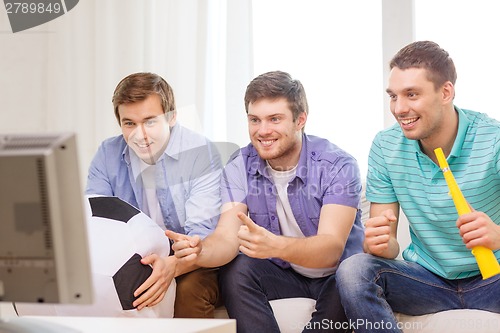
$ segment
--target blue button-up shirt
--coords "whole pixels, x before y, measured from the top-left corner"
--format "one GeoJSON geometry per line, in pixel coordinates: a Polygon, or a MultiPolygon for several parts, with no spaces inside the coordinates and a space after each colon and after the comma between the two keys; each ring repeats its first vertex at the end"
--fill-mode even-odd
{"type": "MultiPolygon", "coordinates": [[[[220,176],[222,168],[219,154],[213,144],[202,135],[176,124],[171,130],[171,135],[165,151],[157,162],[155,177],[156,193],[166,228],[176,232],[191,235],[198,235],[203,238],[214,230],[220,214],[220,176]]],[[[122,135],[106,139],[101,144],[90,166],[87,182],[86,195],[97,195],[116,196],[141,210],[145,210],[147,203],[143,202],[144,194],[144,188],[139,177],[134,177],[133,166],[131,162],[131,154],[135,154],[128,146],[122,135]]]]}
{"type": "MultiPolygon", "coordinates": [[[[306,237],[317,235],[321,207],[326,204],[336,204],[348,206],[358,209],[352,230],[347,241],[341,260],[361,251],[364,234],[359,207],[362,186],[357,162],[353,157],[332,143],[325,139],[303,134],[303,144],[297,168],[296,175],[288,184],[288,197],[294,216],[301,231],[306,237]]],[[[277,235],[281,235],[276,206],[277,198],[277,191],[265,161],[261,159],[251,143],[239,151],[225,168],[221,182],[221,189],[222,203],[237,202],[245,204],[248,208],[250,218],[256,223],[277,235]]],[[[272,257],[272,260],[283,268],[289,267],[289,263],[272,257]]],[[[330,223],[338,223],[333,219],[330,223]]]]}

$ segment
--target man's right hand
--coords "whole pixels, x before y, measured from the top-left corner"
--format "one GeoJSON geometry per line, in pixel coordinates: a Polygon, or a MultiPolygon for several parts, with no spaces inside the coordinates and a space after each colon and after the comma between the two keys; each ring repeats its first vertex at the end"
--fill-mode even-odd
{"type": "Polygon", "coordinates": [[[384,257],[392,257],[388,255],[388,251],[391,252],[390,249],[391,234],[391,223],[397,222],[397,218],[392,209],[387,209],[379,216],[373,217],[367,220],[365,224],[365,236],[364,247],[365,251],[374,255],[384,257]]]}
{"type": "Polygon", "coordinates": [[[193,262],[197,260],[198,256],[201,252],[202,248],[202,244],[201,240],[199,236],[190,236],[178,233],[169,230],[165,230],[165,235],[170,239],[174,241],[172,245],[172,249],[175,253],[175,255],[179,260],[183,260],[193,262]]]}

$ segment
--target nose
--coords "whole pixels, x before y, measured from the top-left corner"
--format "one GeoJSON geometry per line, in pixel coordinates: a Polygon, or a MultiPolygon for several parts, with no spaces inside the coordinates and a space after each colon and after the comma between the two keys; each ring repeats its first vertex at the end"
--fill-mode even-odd
{"type": "Polygon", "coordinates": [[[398,98],[398,99],[392,102],[392,110],[393,114],[397,116],[400,115],[407,113],[409,109],[407,101],[403,98],[398,98]]]}
{"type": "Polygon", "coordinates": [[[262,121],[259,126],[258,130],[258,134],[261,136],[265,136],[271,133],[272,131],[270,124],[266,121],[262,121]]]}
{"type": "Polygon", "coordinates": [[[132,137],[138,142],[148,142],[148,135],[145,127],[144,124],[141,123],[135,127],[130,136],[132,139],[132,137]]]}

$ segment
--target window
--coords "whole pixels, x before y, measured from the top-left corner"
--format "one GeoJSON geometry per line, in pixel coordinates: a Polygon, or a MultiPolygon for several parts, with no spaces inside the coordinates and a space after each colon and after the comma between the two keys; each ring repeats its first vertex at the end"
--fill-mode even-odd
{"type": "Polygon", "coordinates": [[[500,51],[497,44],[500,22],[497,17],[500,10],[500,2],[493,0],[478,0],[473,2],[460,0],[443,0],[439,1],[427,0],[415,1],[415,35],[417,40],[431,40],[436,42],[443,48],[449,52],[455,64],[457,71],[456,94],[455,103],[458,107],[486,113],[492,117],[500,120],[500,109],[497,105],[500,71],[498,63],[500,56],[500,51]]]}
{"type": "Polygon", "coordinates": [[[305,133],[325,137],[348,152],[358,160],[362,177],[366,175],[368,153],[373,138],[377,132],[383,128],[383,111],[384,85],[382,75],[381,7],[380,2],[369,0],[343,1],[319,0],[312,1],[301,0],[253,0],[253,11],[254,76],[273,70],[283,70],[302,82],[307,94],[310,111],[305,133]]]}

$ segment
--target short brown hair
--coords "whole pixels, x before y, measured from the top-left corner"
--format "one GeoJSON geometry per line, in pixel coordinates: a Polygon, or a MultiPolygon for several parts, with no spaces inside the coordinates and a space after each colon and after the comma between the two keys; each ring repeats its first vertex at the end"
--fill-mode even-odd
{"type": "Polygon", "coordinates": [[[115,116],[121,126],[118,110],[118,107],[123,104],[132,103],[142,101],[152,94],[157,94],[160,98],[164,114],[176,110],[175,105],[174,93],[170,85],[160,76],[153,73],[141,72],[137,73],[131,74],[121,80],[115,89],[112,100],[115,116]]]}
{"type": "Polygon", "coordinates": [[[294,122],[302,112],[308,113],[308,104],[304,88],[300,81],[293,79],[288,73],[280,71],[272,71],[260,75],[251,81],[247,87],[244,99],[246,112],[248,113],[248,105],[262,99],[269,99],[274,100],[280,98],[285,98],[287,101],[292,112],[294,122]]]}
{"type": "Polygon", "coordinates": [[[390,63],[390,69],[396,67],[403,70],[410,68],[422,68],[427,70],[428,79],[434,83],[435,89],[437,89],[442,86],[445,82],[449,81],[454,85],[457,79],[457,75],[454,63],[448,52],[441,48],[437,43],[430,41],[418,41],[410,44],[401,49],[393,58],[390,63]]]}

